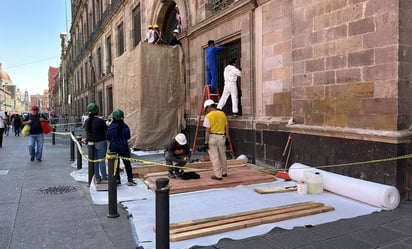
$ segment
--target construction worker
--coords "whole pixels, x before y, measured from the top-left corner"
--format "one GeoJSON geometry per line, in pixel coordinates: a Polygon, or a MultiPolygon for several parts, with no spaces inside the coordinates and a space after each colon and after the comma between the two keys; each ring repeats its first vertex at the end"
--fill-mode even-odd
{"type": "Polygon", "coordinates": [[[203,126],[206,128],[205,135],[205,148],[209,155],[210,160],[212,163],[214,175],[211,176],[211,179],[218,180],[222,180],[222,177],[227,177],[227,167],[226,150],[226,146],[230,141],[228,122],[225,113],[217,109],[216,104],[213,100],[209,99],[204,102],[204,108],[207,113],[204,118],[203,126]]]}
{"type": "Polygon", "coordinates": [[[208,47],[207,47],[205,52],[206,62],[206,84],[210,87],[213,93],[217,87],[218,74],[217,67],[217,57],[216,59],[217,53],[218,53],[224,50],[226,48],[223,46],[215,46],[214,40],[209,40],[208,43],[208,47]]]}
{"type": "Polygon", "coordinates": [[[158,24],[154,24],[153,27],[153,44],[161,44],[162,42],[161,34],[159,30],[159,26],[158,24]]]}
{"type": "Polygon", "coordinates": [[[238,62],[237,58],[234,58],[229,61],[229,64],[225,67],[224,72],[224,89],[221,97],[219,102],[217,106],[217,109],[222,109],[226,103],[227,100],[230,94],[231,97],[232,103],[232,112],[234,117],[238,117],[238,98],[237,77],[241,77],[241,72],[236,66],[237,62],[238,62]]]}
{"type": "Polygon", "coordinates": [[[153,27],[152,25],[148,25],[148,29],[145,35],[145,37],[144,42],[153,43],[153,27]]]}
{"type": "MultiPolygon", "coordinates": [[[[120,156],[124,158],[131,158],[131,153],[128,145],[128,141],[131,137],[130,129],[124,121],[124,113],[121,109],[117,109],[113,111],[112,116],[113,120],[109,126],[106,134],[106,138],[109,143],[109,148],[110,152],[116,152],[120,156]]],[[[138,184],[133,181],[133,177],[131,164],[130,160],[126,159],[122,159],[124,165],[128,180],[127,185],[130,186],[134,186],[138,184]]],[[[120,161],[117,160],[116,170],[117,184],[121,185],[120,173],[119,168],[120,161]]]]}
{"type": "Polygon", "coordinates": [[[179,33],[178,29],[175,29],[173,32],[173,36],[169,44],[170,45],[172,46],[179,45],[181,46],[182,45],[180,41],[178,40],[177,36],[179,33]]]}
{"type": "Polygon", "coordinates": [[[90,142],[94,142],[94,159],[99,161],[94,163],[94,174],[96,184],[101,183],[102,180],[106,181],[108,179],[107,176],[105,160],[107,149],[106,135],[107,127],[105,121],[97,116],[99,109],[98,105],[94,103],[90,103],[87,108],[89,117],[85,122],[84,126],[86,133],[86,143],[90,142]]]}
{"type": "Polygon", "coordinates": [[[165,153],[166,164],[169,165],[173,166],[173,163],[176,163],[175,167],[170,167],[169,170],[169,174],[168,174],[170,178],[176,178],[176,176],[178,176],[182,175],[184,171],[179,167],[183,167],[189,161],[191,156],[191,152],[185,135],[182,133],[178,133],[170,143],[165,153]]]}

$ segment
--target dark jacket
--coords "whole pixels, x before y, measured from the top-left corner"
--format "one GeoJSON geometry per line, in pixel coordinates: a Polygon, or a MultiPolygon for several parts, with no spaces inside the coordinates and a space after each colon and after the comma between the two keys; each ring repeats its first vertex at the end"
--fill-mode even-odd
{"type": "Polygon", "coordinates": [[[105,140],[106,140],[106,134],[107,126],[104,120],[95,116],[90,116],[85,122],[84,126],[86,131],[86,141],[89,142],[99,142],[105,140]]]}
{"type": "Polygon", "coordinates": [[[114,121],[109,125],[106,135],[106,139],[110,142],[109,146],[109,150],[112,151],[112,150],[116,153],[119,148],[123,149],[128,150],[128,140],[131,138],[130,129],[127,124],[123,122],[119,123],[114,121]]]}
{"type": "Polygon", "coordinates": [[[30,134],[37,135],[42,133],[42,129],[40,119],[40,115],[34,115],[30,114],[28,118],[28,120],[32,120],[32,122],[30,124],[30,134]]]}
{"type": "Polygon", "coordinates": [[[167,151],[169,161],[170,160],[175,162],[180,163],[183,158],[183,157],[187,156],[189,159],[191,156],[191,152],[188,144],[182,145],[178,144],[174,138],[171,143],[169,145],[167,151]],[[183,153],[177,153],[177,151],[181,151],[179,150],[183,150],[183,153]]]}

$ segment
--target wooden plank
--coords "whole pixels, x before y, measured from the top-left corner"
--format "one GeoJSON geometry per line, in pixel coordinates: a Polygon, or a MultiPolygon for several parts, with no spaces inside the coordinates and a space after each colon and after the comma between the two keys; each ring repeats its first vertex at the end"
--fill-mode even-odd
{"type": "Polygon", "coordinates": [[[281,221],[315,214],[332,211],[335,209],[330,206],[322,206],[324,207],[319,207],[285,213],[272,216],[258,218],[236,222],[200,229],[194,230],[189,231],[176,234],[171,234],[170,238],[173,242],[195,238],[225,232],[254,226],[281,221]]]}
{"type": "Polygon", "coordinates": [[[256,210],[243,212],[222,216],[213,217],[184,222],[172,224],[170,226],[170,233],[178,233],[209,227],[246,220],[274,215],[312,208],[325,206],[323,203],[309,202],[300,203],[277,207],[256,210]]]}
{"type": "MultiPolygon", "coordinates": [[[[132,167],[132,174],[136,177],[141,177],[145,174],[148,173],[166,171],[168,170],[168,167],[164,165],[160,164],[153,164],[155,165],[145,166],[132,167]]],[[[195,163],[187,163],[186,167],[195,169],[198,168],[211,168],[212,166],[211,162],[199,162],[195,163]]],[[[239,159],[241,160],[235,159],[229,159],[231,160],[227,160],[227,166],[232,165],[245,164],[247,163],[247,159],[239,159]]]]}
{"type": "Polygon", "coordinates": [[[289,192],[295,191],[297,190],[297,186],[295,185],[293,186],[279,186],[267,187],[255,188],[254,191],[260,194],[278,193],[289,192]]]}

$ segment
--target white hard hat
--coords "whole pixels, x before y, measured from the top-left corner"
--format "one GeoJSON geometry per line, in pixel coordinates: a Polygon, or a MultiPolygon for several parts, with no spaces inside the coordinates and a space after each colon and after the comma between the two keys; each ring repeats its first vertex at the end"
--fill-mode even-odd
{"type": "Polygon", "coordinates": [[[206,110],[207,107],[212,105],[216,103],[212,100],[211,99],[207,99],[204,103],[204,107],[206,110]]]}
{"type": "Polygon", "coordinates": [[[179,30],[178,29],[174,29],[173,32],[174,33],[179,33],[179,30]]]}
{"type": "Polygon", "coordinates": [[[175,138],[176,142],[180,144],[180,145],[184,145],[187,144],[187,140],[185,135],[182,133],[180,133],[176,135],[175,138]]]}

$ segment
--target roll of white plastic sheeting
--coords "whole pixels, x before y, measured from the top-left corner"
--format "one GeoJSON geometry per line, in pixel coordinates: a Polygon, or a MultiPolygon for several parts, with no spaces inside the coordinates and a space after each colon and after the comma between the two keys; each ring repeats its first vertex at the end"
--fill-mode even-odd
{"type": "Polygon", "coordinates": [[[304,176],[303,172],[307,170],[312,170],[320,172],[323,177],[323,185],[325,190],[350,198],[375,206],[387,210],[392,210],[398,207],[400,200],[400,196],[399,191],[395,187],[378,183],[363,180],[341,175],[318,169],[299,163],[294,163],[289,169],[289,177],[295,181],[300,181],[304,180],[304,176]]]}

